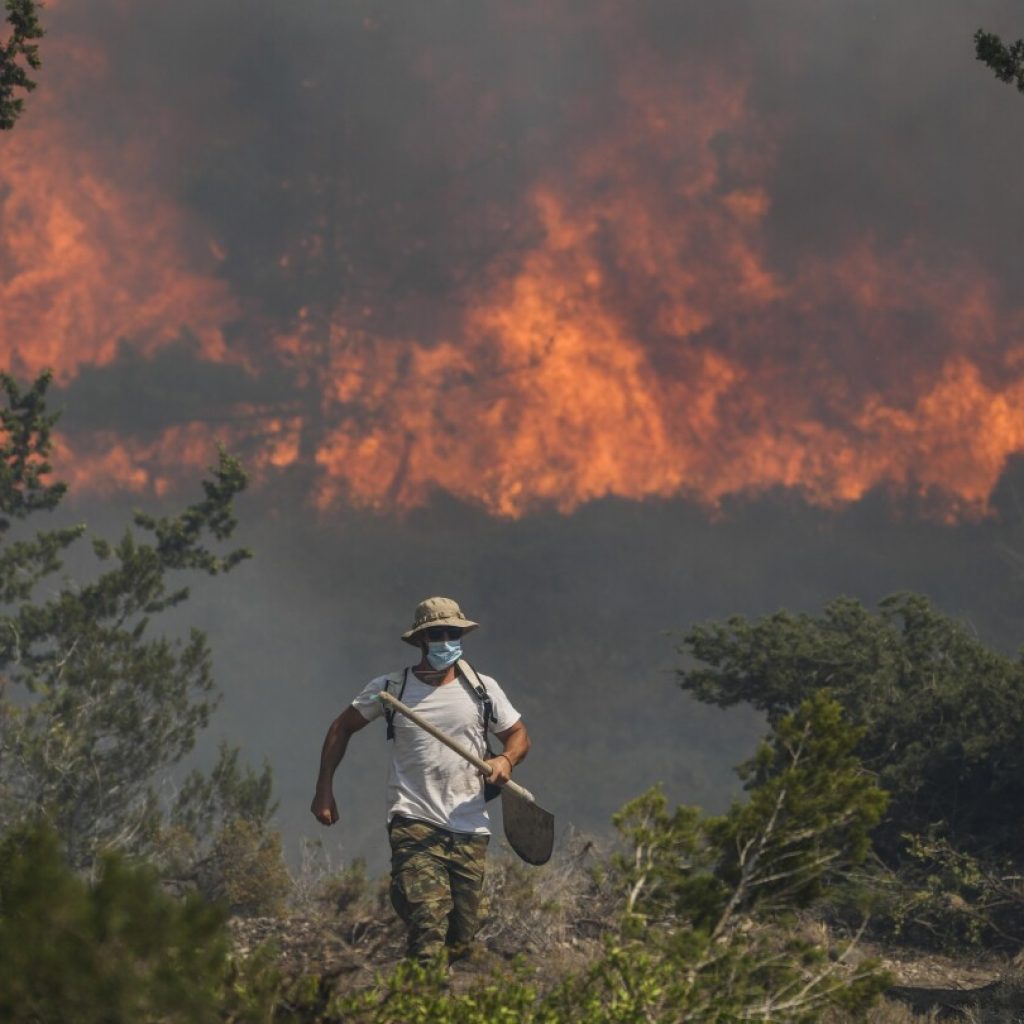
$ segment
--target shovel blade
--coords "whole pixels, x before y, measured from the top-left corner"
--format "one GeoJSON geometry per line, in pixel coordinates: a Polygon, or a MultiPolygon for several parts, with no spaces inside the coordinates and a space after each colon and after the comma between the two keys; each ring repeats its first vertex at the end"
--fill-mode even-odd
{"type": "Polygon", "coordinates": [[[554,816],[534,802],[503,789],[501,796],[503,827],[506,838],[517,855],[526,862],[533,865],[542,865],[550,859],[554,842],[554,816]]]}

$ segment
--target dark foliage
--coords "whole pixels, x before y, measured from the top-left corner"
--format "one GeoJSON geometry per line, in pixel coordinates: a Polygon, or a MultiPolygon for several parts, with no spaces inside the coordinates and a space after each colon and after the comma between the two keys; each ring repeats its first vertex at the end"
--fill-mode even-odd
{"type": "Polygon", "coordinates": [[[160,790],[170,771],[190,751],[218,701],[206,636],[195,628],[182,638],[163,636],[152,627],[159,615],[188,599],[188,588],[177,581],[181,573],[221,574],[250,557],[244,548],[218,553],[210,543],[229,541],[236,525],[232,502],[247,484],[239,463],[222,450],[199,499],[176,516],[138,514],[117,543],[94,539],[95,573],[85,581],[57,578],[64,552],[85,534],[82,525],[12,539],[17,522],[56,508],[65,491],[60,483],[48,483],[51,431],[57,417],[45,408],[50,376],[46,373],[25,391],[5,374],[0,379],[0,535],[0,775],[0,829],[11,829],[39,808],[56,829],[72,867],[90,870],[105,849],[148,855],[168,873],[257,910],[279,906],[285,873],[278,840],[267,831],[273,808],[270,767],[257,774],[238,765],[238,751],[225,746],[210,778],[193,772],[172,802],[160,790]],[[227,878],[230,851],[248,867],[227,878]],[[264,905],[251,892],[262,881],[270,895],[264,905]]]}
{"type": "Polygon", "coordinates": [[[819,690],[827,688],[863,732],[856,751],[891,796],[890,812],[875,836],[884,854],[897,857],[903,832],[925,835],[939,828],[956,847],[969,851],[1017,851],[1024,811],[1024,663],[989,651],[967,627],[940,612],[923,596],[903,593],[884,600],[876,614],[850,598],[832,601],[819,616],[782,612],[753,622],[742,617],[692,628],[680,650],[699,664],[679,670],[680,685],[703,701],[725,707],[743,702],[764,711],[772,723],[819,690]]]}
{"type": "Polygon", "coordinates": [[[998,35],[978,29],[974,37],[976,58],[986,64],[1000,81],[1007,83],[1015,83],[1018,91],[1024,92],[1024,39],[1018,39],[1007,47],[998,35]]]}
{"type": "Polygon", "coordinates": [[[31,92],[37,84],[30,78],[27,69],[38,70],[41,65],[36,41],[44,35],[39,19],[40,5],[34,0],[5,0],[6,20],[11,32],[5,41],[0,40],[0,130],[8,130],[12,128],[23,110],[24,100],[18,91],[31,92]]]}
{"type": "Polygon", "coordinates": [[[86,882],[70,871],[61,854],[59,837],[48,827],[36,825],[10,833],[0,845],[0,1020],[15,1022],[67,1022],[163,1021],[196,1024],[233,1019],[269,1019],[265,990],[237,987],[229,955],[231,947],[223,910],[196,897],[180,900],[164,894],[152,869],[130,863],[114,854],[103,857],[95,883],[86,882]]]}

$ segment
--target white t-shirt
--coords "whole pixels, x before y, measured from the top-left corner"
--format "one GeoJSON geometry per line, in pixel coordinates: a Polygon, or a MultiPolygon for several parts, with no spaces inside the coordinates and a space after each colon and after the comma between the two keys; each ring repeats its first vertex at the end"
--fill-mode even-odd
{"type": "MultiPolygon", "coordinates": [[[[388,822],[396,815],[430,822],[455,832],[490,834],[489,819],[484,798],[483,781],[479,770],[397,711],[394,717],[395,734],[387,788],[388,822]]],[[[486,758],[482,703],[460,676],[450,683],[434,686],[422,682],[410,668],[401,701],[435,727],[481,758],[486,758]]],[[[403,674],[375,677],[351,703],[368,722],[383,717],[384,706],[377,697],[390,677],[389,691],[398,698],[403,674]]],[[[490,732],[503,733],[521,718],[495,679],[479,675],[491,701],[496,721],[487,722],[490,732]]]]}

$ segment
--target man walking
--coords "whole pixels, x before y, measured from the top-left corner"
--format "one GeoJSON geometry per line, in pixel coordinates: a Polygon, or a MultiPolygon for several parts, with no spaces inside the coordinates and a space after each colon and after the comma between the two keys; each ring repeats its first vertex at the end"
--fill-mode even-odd
{"type": "Polygon", "coordinates": [[[376,718],[386,717],[388,738],[394,740],[387,788],[389,837],[392,851],[390,896],[393,906],[408,928],[408,955],[426,961],[445,951],[451,961],[467,954],[479,926],[486,851],[490,833],[483,778],[476,769],[405,717],[385,710],[378,696],[385,688],[431,724],[487,761],[491,771],[485,782],[502,786],[527,753],[530,743],[525,725],[495,679],[478,675],[462,659],[462,638],[479,625],[465,617],[454,599],[433,596],[416,606],[413,625],[401,638],[420,650],[420,661],[405,671],[372,679],[329,727],[323,746],[319,774],[311,811],[322,824],[331,825],[339,819],[332,784],[335,770],[345,754],[350,737],[376,718]],[[487,748],[488,729],[502,742],[503,752],[491,757],[487,748]]]}

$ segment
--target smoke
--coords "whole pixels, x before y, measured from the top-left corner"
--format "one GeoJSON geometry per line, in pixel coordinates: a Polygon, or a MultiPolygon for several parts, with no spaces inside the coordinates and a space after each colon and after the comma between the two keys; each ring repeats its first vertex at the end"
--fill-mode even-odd
{"type": "MultiPolygon", "coordinates": [[[[273,757],[293,832],[325,722],[364,680],[403,656],[393,639],[420,597],[449,590],[489,625],[478,637],[480,667],[509,683],[536,733],[537,779],[569,777],[559,815],[592,827],[651,779],[665,777],[678,797],[719,805],[731,788],[726,765],[744,755],[759,723],[694,707],[672,688],[673,640],[662,631],[731,612],[813,607],[842,591],[873,601],[895,588],[920,588],[1006,644],[1017,577],[994,545],[1015,548],[1014,459],[1024,446],[1024,328],[1019,241],[1022,102],[974,60],[970,36],[979,25],[1015,37],[1024,31],[1016,4],[900,4],[494,3],[228,0],[218,3],[51,2],[42,75],[19,126],[0,140],[0,340],[6,366],[24,377],[52,365],[63,407],[57,469],[92,516],[113,519],[133,500],[179,502],[221,441],[240,454],[255,477],[249,528],[259,558],[195,608],[214,634],[233,719],[250,749],[273,757]],[[281,704],[304,711],[282,725],[281,704]]],[[[349,794],[362,821],[372,817],[370,798],[349,794]]],[[[367,791],[384,754],[367,752],[367,791]]]]}
{"type": "Polygon", "coordinates": [[[254,397],[223,398],[220,414],[171,423],[164,438],[140,438],[130,408],[109,407],[110,424],[63,439],[85,486],[91,478],[160,493],[198,465],[215,436],[241,451],[260,477],[299,467],[318,506],[418,507],[440,490],[504,516],[552,506],[566,513],[595,498],[685,495],[714,507],[727,496],[791,486],[824,507],[858,499],[876,486],[919,496],[943,516],[982,515],[1001,472],[1023,440],[1020,322],[1002,210],[1015,204],[1004,140],[979,129],[977,113],[997,93],[971,63],[964,13],[954,6],[888,13],[874,4],[843,13],[798,3],[770,16],[755,5],[712,14],[689,5],[436,5],[409,13],[377,4],[134,6],[111,2],[90,13],[57,7],[52,59],[58,67],[31,126],[5,150],[6,283],[1,324],[15,368],[31,373],[49,364],[73,390],[79,372],[104,366],[115,381],[124,351],[152,359],[165,348],[190,344],[197,379],[239,366],[254,397]],[[987,218],[955,213],[984,181],[987,218]],[[905,42],[931,60],[907,83],[905,42]]]}
{"type": "Polygon", "coordinates": [[[221,736],[242,744],[249,759],[270,758],[281,802],[278,814],[293,859],[301,836],[341,845],[341,857],[366,856],[382,871],[387,848],[383,828],[387,746],[381,726],[357,734],[335,779],[342,823],[329,832],[308,815],[321,743],[328,724],[372,676],[404,666],[411,652],[398,636],[409,626],[415,602],[435,592],[452,594],[482,626],[466,643],[473,664],[502,681],[528,725],[535,747],[517,775],[556,816],[559,828],[607,834],[611,815],[629,798],[660,781],[672,800],[721,811],[740,788],[730,768],[751,754],[764,726],[758,716],[743,710],[724,712],[698,704],[676,689],[673,670],[684,663],[676,648],[689,625],[737,614],[758,616],[784,608],[815,613],[841,593],[872,605],[899,589],[926,593],[942,608],[976,628],[985,642],[1009,654],[1019,639],[1020,556],[1024,554],[1024,531],[1016,504],[1024,489],[1018,474],[996,497],[1004,520],[952,527],[926,523],[878,495],[837,512],[817,510],[786,492],[730,506],[712,523],[700,507],[677,500],[634,502],[611,499],[589,504],[570,517],[548,513],[521,520],[496,520],[468,506],[441,499],[399,521],[349,509],[327,519],[312,512],[269,510],[260,494],[241,501],[242,537],[256,556],[225,579],[197,583],[184,618],[209,630],[225,704],[206,741],[209,752],[221,736]]]}

